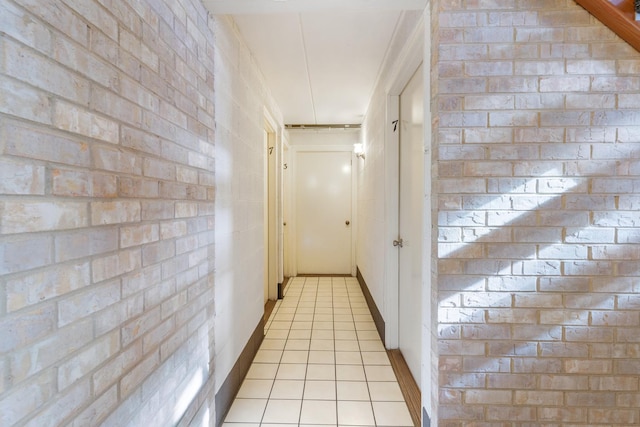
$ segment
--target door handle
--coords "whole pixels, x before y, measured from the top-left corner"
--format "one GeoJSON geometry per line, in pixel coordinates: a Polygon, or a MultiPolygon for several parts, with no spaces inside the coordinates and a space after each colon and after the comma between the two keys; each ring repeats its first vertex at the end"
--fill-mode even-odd
{"type": "Polygon", "coordinates": [[[393,246],[402,248],[403,246],[403,239],[401,238],[397,239],[399,240],[394,240],[393,242],[393,246]]]}
{"type": "Polygon", "coordinates": [[[348,226],[350,225],[350,221],[348,220],[344,222],[346,223],[345,224],[348,226]]]}

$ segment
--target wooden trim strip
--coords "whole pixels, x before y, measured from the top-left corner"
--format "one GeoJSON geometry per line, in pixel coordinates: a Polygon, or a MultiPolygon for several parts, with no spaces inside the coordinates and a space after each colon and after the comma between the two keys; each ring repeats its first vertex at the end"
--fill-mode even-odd
{"type": "Polygon", "coordinates": [[[383,343],[385,343],[385,321],[378,308],[359,269],[357,268],[356,276],[361,288],[370,311],[374,320],[376,327],[383,343]]]}
{"type": "MultiPolygon", "coordinates": [[[[421,399],[421,392],[409,369],[403,356],[399,349],[387,350],[391,364],[406,402],[413,421],[416,427],[420,426],[420,421],[422,408],[421,399]]],[[[374,300],[358,267],[357,269],[357,278],[364,295],[382,341],[385,342],[385,322],[374,300]]]]}
{"type": "Polygon", "coordinates": [[[273,311],[274,307],[275,309],[276,301],[274,300],[268,300],[265,304],[264,308],[263,321],[265,325],[266,325],[270,316],[273,311]]]}
{"type": "Polygon", "coordinates": [[[408,407],[411,416],[415,426],[420,426],[420,418],[422,409],[421,398],[421,393],[411,373],[401,352],[397,349],[387,350],[387,351],[392,367],[398,380],[399,385],[408,407]]]}
{"type": "Polygon", "coordinates": [[[640,51],[640,23],[635,20],[634,0],[613,1],[615,0],[576,0],[577,3],[584,8],[628,43],[637,50],[640,51]]]}
{"type": "Polygon", "coordinates": [[[221,426],[234,400],[260,346],[264,338],[264,318],[261,318],[256,328],[244,348],[220,389],[215,396],[216,418],[216,426],[221,426]]]}

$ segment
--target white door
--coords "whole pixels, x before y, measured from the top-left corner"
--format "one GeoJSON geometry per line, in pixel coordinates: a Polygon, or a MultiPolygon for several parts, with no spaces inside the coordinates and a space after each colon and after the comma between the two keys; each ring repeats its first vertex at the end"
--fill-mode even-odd
{"type": "Polygon", "coordinates": [[[425,193],[424,178],[424,104],[422,66],[421,65],[400,95],[400,174],[399,235],[402,239],[402,246],[399,250],[399,347],[418,385],[421,383],[422,315],[422,267],[423,217],[425,193]]]}
{"type": "Polygon", "coordinates": [[[264,130],[263,135],[264,152],[266,153],[264,159],[264,169],[265,173],[264,180],[264,226],[263,231],[264,253],[263,279],[264,303],[268,302],[269,296],[269,277],[270,279],[269,252],[270,243],[269,238],[269,219],[270,215],[269,208],[270,200],[269,196],[270,191],[269,180],[269,166],[270,160],[268,155],[269,139],[269,135],[267,130],[264,130]]]}
{"type": "Polygon", "coordinates": [[[276,135],[268,125],[264,131],[265,157],[264,166],[265,170],[264,183],[264,302],[266,303],[269,299],[273,300],[277,298],[277,286],[278,268],[277,245],[278,241],[277,230],[277,213],[276,172],[277,157],[276,142],[276,135]]]}
{"type": "Polygon", "coordinates": [[[283,145],[283,192],[282,190],[283,197],[283,269],[284,277],[291,277],[290,252],[290,208],[290,188],[291,184],[289,150],[288,145],[283,145]]]}
{"type": "Polygon", "coordinates": [[[352,195],[351,152],[344,151],[336,152],[298,151],[296,157],[295,171],[296,201],[296,261],[298,274],[351,274],[351,211],[352,195]]]}

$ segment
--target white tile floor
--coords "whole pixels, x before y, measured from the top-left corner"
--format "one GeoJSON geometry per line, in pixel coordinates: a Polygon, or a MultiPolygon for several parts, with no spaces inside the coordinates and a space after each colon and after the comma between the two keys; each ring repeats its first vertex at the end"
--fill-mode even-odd
{"type": "Polygon", "coordinates": [[[293,279],[287,287],[285,298],[277,303],[267,324],[265,339],[225,420],[223,427],[360,426],[389,426],[398,427],[413,426],[407,407],[361,290],[356,278],[340,277],[302,277],[293,279]]]}

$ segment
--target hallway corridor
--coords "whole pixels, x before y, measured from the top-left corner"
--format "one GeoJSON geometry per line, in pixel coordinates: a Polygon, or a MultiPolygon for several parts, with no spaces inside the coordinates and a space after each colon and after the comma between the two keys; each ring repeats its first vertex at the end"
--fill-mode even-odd
{"type": "Polygon", "coordinates": [[[283,300],[278,301],[265,327],[266,336],[225,420],[224,427],[347,426],[414,426],[394,373],[357,280],[351,277],[296,277],[289,283],[283,300]]]}

